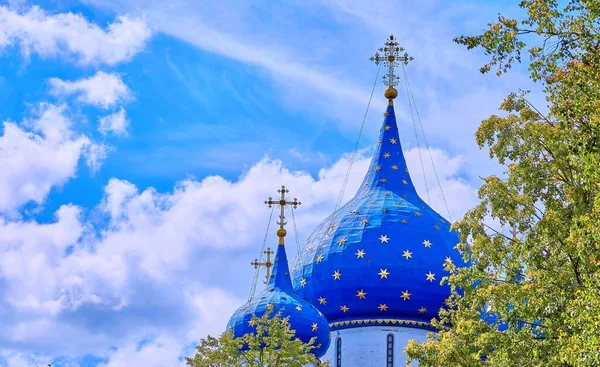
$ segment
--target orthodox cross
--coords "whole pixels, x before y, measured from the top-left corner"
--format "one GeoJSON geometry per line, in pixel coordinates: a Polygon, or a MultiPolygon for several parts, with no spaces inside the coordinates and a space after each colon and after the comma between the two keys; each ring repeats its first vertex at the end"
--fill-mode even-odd
{"type": "Polygon", "coordinates": [[[414,59],[405,52],[401,55],[400,53],[405,49],[400,47],[394,36],[392,34],[386,41],[383,47],[378,50],[384,54],[380,55],[378,51],[370,60],[375,62],[376,66],[383,62],[384,67],[388,68],[387,74],[383,77],[385,86],[386,85],[393,88],[398,84],[399,78],[394,72],[394,68],[399,66],[399,62],[406,65],[414,59]]]}
{"type": "Polygon", "coordinates": [[[257,269],[262,266],[266,267],[266,272],[265,281],[262,282],[267,285],[271,274],[271,269],[273,265],[272,261],[271,260],[271,255],[275,253],[269,248],[267,248],[267,250],[263,252],[266,254],[266,261],[264,262],[259,262],[257,258],[250,264],[256,269],[257,269]]]}
{"type": "Polygon", "coordinates": [[[277,223],[280,227],[280,229],[284,229],[284,227],[287,223],[285,220],[285,208],[290,206],[295,210],[301,203],[295,198],[290,201],[285,195],[290,192],[285,186],[281,186],[281,187],[277,192],[281,194],[279,200],[273,200],[270,196],[265,202],[270,209],[274,205],[278,205],[280,208],[280,213],[279,217],[280,219],[277,223]]]}

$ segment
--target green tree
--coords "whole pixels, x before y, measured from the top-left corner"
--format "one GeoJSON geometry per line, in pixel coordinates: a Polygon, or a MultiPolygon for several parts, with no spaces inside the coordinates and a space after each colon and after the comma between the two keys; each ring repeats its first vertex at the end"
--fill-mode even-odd
{"type": "Polygon", "coordinates": [[[231,332],[225,332],[217,338],[209,336],[201,341],[196,353],[192,358],[186,358],[186,365],[194,367],[302,367],[311,363],[325,367],[329,366],[329,363],[321,363],[311,352],[314,347],[315,337],[307,344],[295,337],[295,331],[290,329],[288,318],[282,318],[280,313],[273,315],[267,311],[262,317],[254,316],[250,321],[257,332],[246,334],[236,339],[231,332]]]}
{"type": "Polygon", "coordinates": [[[488,146],[491,157],[507,167],[505,175],[486,177],[479,191],[481,202],[453,226],[462,234],[459,249],[472,264],[462,269],[448,263],[449,276],[445,279],[454,291],[447,303],[450,310],[442,310],[434,322],[441,331],[422,344],[412,341],[406,349],[409,359],[418,359],[423,366],[600,366],[600,27],[600,1],[596,0],[527,0],[519,3],[527,15],[521,20],[509,19],[501,15],[480,35],[459,37],[454,40],[470,49],[481,47],[491,60],[480,69],[484,73],[494,71],[501,76],[526,55],[531,78],[542,85],[547,103],[544,114],[528,100],[525,92],[511,94],[501,105],[502,115],[490,117],[482,122],[475,136],[480,147],[488,146]],[[520,235],[515,239],[486,226],[484,220],[491,217],[504,226],[516,226],[520,235]],[[504,332],[480,319],[482,314],[494,316],[507,327],[504,332]]]}

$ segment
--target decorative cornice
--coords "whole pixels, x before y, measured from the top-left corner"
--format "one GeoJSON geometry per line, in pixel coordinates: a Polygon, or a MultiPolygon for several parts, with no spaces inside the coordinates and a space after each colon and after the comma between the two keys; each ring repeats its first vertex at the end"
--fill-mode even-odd
{"type": "Polygon", "coordinates": [[[437,330],[428,322],[418,321],[413,320],[393,319],[384,319],[379,318],[375,319],[360,319],[348,320],[330,323],[329,325],[332,331],[341,329],[361,327],[368,326],[389,325],[396,326],[404,326],[414,328],[433,330],[437,330]]]}

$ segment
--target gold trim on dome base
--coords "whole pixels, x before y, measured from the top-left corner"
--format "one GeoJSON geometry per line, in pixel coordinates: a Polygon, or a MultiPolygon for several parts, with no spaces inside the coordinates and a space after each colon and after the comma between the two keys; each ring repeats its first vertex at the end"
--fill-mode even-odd
{"type": "Polygon", "coordinates": [[[331,330],[364,326],[391,325],[404,326],[418,328],[425,328],[433,330],[435,329],[429,322],[417,321],[413,320],[393,319],[381,319],[362,319],[350,320],[335,322],[329,324],[331,330]]]}

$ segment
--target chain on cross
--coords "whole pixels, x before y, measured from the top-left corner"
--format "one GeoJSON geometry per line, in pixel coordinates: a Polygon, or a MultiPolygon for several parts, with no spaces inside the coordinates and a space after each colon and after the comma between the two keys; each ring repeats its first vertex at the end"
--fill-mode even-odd
{"type": "Polygon", "coordinates": [[[405,51],[398,43],[393,35],[391,35],[386,41],[383,47],[378,50],[384,54],[380,55],[378,51],[370,60],[375,62],[376,65],[382,64],[389,69],[383,79],[385,85],[392,88],[398,85],[399,80],[399,76],[395,75],[394,68],[399,66],[399,63],[407,64],[414,59],[405,52],[401,55],[401,51],[405,51]]]}

